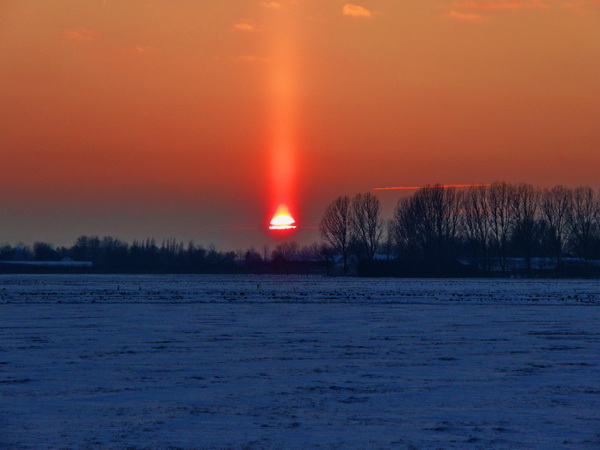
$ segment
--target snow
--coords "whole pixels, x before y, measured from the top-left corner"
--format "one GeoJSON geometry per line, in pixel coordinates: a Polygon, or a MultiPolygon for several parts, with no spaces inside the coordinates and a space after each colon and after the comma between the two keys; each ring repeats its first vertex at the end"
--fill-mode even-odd
{"type": "Polygon", "coordinates": [[[9,276],[0,276],[0,447],[39,448],[73,447],[292,448],[321,447],[388,448],[600,448],[600,282],[576,280],[424,280],[254,276],[9,276]]]}

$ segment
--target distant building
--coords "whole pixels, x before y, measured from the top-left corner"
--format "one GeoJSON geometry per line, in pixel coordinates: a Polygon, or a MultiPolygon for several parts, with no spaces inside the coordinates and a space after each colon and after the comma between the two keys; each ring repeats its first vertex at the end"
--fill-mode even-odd
{"type": "Polygon", "coordinates": [[[576,275],[586,270],[591,274],[600,274],[600,260],[591,260],[585,261],[579,258],[567,257],[560,259],[561,267],[559,267],[556,258],[544,257],[533,257],[528,261],[524,258],[514,257],[504,258],[504,268],[499,258],[490,258],[478,260],[460,259],[459,262],[465,266],[470,266],[479,270],[487,271],[492,274],[498,274],[503,273],[514,276],[533,275],[537,275],[544,276],[551,275],[560,269],[564,272],[570,275],[576,275]]]}
{"type": "Polygon", "coordinates": [[[91,269],[94,264],[90,261],[75,261],[67,257],[59,261],[0,261],[0,272],[36,272],[34,273],[43,272],[81,271],[87,269],[91,269]]]}

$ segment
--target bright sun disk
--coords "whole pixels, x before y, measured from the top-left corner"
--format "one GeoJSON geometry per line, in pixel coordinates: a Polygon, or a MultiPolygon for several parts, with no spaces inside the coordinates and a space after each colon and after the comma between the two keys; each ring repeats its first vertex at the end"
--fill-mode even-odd
{"type": "Polygon", "coordinates": [[[288,230],[297,228],[295,221],[291,215],[287,206],[282,204],[278,208],[270,223],[269,229],[274,230],[288,230]]]}

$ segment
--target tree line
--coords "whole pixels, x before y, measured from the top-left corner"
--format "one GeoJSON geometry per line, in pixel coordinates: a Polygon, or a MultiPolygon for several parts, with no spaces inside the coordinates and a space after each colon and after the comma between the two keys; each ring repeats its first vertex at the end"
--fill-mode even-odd
{"type": "MultiPolygon", "coordinates": [[[[579,276],[600,275],[600,194],[585,186],[572,189],[562,186],[540,189],[528,184],[496,183],[492,185],[470,187],[466,190],[435,185],[419,189],[412,195],[398,199],[392,218],[383,219],[380,200],[370,192],[336,198],[327,205],[319,224],[321,240],[305,246],[293,241],[281,243],[271,250],[267,247],[222,252],[212,246],[206,248],[191,241],[186,244],[174,239],[167,239],[158,244],[155,239],[135,241],[131,244],[114,237],[80,236],[71,247],[57,247],[45,242],[35,242],[32,247],[21,244],[0,246],[0,261],[60,261],[66,258],[76,261],[91,261],[94,268],[77,270],[104,273],[319,273],[367,276],[481,276],[534,275],[579,276]]],[[[0,271],[21,271],[25,269],[3,264],[0,271]]],[[[31,271],[56,271],[65,269],[35,269],[28,265],[31,271]]]]}
{"type": "Polygon", "coordinates": [[[425,275],[430,276],[512,274],[517,259],[520,275],[530,276],[540,267],[539,261],[545,262],[548,273],[559,275],[575,275],[594,273],[594,260],[600,259],[600,196],[587,186],[572,189],[562,186],[540,189],[528,184],[495,183],[491,185],[475,186],[462,190],[435,185],[419,189],[411,196],[400,199],[395,208],[393,218],[387,221],[382,220],[380,201],[372,193],[358,194],[351,199],[347,196],[339,196],[328,205],[320,223],[321,238],[341,260],[344,273],[348,273],[351,258],[358,274],[385,275],[425,275]]]}
{"type": "Polygon", "coordinates": [[[101,237],[95,236],[80,236],[71,247],[56,247],[49,243],[43,242],[35,242],[32,247],[22,244],[15,246],[5,245],[0,248],[0,261],[60,261],[66,258],[76,261],[88,261],[93,263],[93,269],[88,271],[104,273],[126,272],[133,273],[159,273],[170,272],[174,273],[199,272],[219,273],[232,271],[235,267],[235,254],[231,252],[221,252],[212,247],[207,249],[190,241],[187,245],[172,239],[165,239],[161,244],[157,244],[155,239],[148,239],[141,241],[135,241],[130,245],[126,242],[110,236],[101,237]]]}
{"type": "Polygon", "coordinates": [[[0,272],[80,272],[103,273],[318,273],[323,266],[325,253],[319,244],[301,245],[294,241],[278,244],[272,251],[267,245],[259,251],[252,247],[245,250],[229,251],[219,251],[213,246],[206,248],[191,241],[186,244],[174,239],[165,239],[159,244],[152,238],[141,241],[135,241],[131,244],[110,236],[101,237],[84,235],[79,237],[71,247],[58,247],[46,242],[36,242],[31,246],[20,243],[14,247],[7,244],[0,246],[0,272]],[[28,264],[24,265],[2,264],[3,261],[32,263],[37,262],[58,262],[67,260],[92,262],[92,267],[86,268],[55,265],[42,265],[28,264]]]}

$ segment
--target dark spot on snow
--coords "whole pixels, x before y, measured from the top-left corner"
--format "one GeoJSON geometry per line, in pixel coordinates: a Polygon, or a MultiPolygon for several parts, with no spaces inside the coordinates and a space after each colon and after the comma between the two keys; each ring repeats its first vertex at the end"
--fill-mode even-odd
{"type": "Polygon", "coordinates": [[[29,378],[24,378],[22,379],[14,379],[0,380],[0,384],[18,384],[27,383],[31,381],[31,379],[29,378]]]}
{"type": "Polygon", "coordinates": [[[350,404],[359,403],[364,403],[369,401],[371,399],[368,397],[359,397],[351,396],[345,399],[339,400],[340,403],[350,404]]]}

